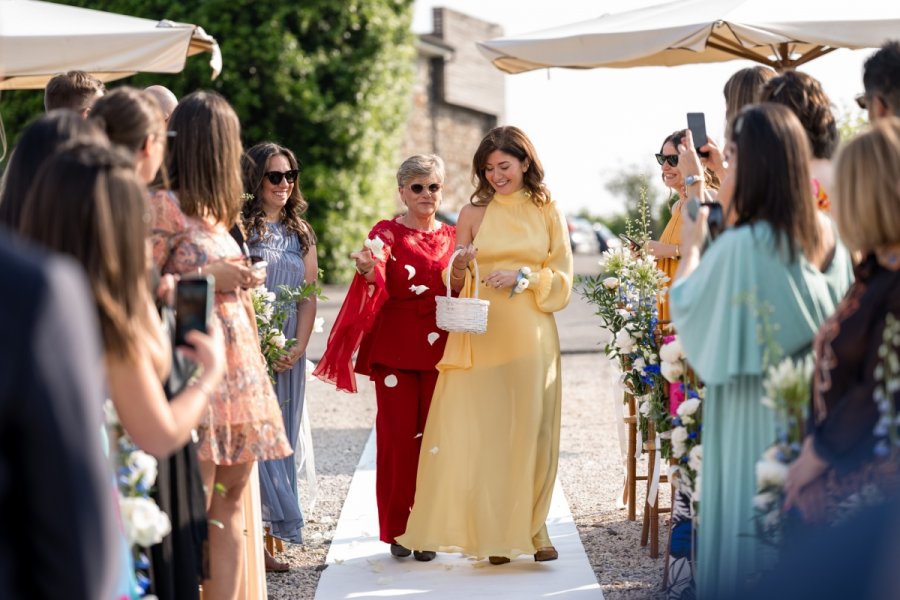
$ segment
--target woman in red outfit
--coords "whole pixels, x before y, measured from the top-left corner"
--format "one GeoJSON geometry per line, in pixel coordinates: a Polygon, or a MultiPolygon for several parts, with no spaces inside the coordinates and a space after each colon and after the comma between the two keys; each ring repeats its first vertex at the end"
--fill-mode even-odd
{"type": "MultiPolygon", "coordinates": [[[[327,349],[313,374],[345,391],[356,392],[354,372],[369,376],[375,385],[377,402],[376,435],[377,440],[376,487],[381,540],[391,544],[391,553],[396,557],[408,557],[411,551],[396,543],[394,538],[404,533],[413,501],[421,437],[438,374],[435,367],[443,353],[448,333],[437,328],[435,321],[435,295],[447,293],[442,274],[455,248],[455,228],[437,221],[435,215],[440,203],[444,172],[443,161],[437,155],[416,155],[404,160],[397,173],[400,198],[407,210],[398,218],[378,222],[368,235],[364,250],[352,253],[357,271],[329,338],[327,349]],[[354,369],[351,355],[359,349],[354,369]]],[[[436,555],[433,551],[415,550],[416,560],[429,561],[436,555]]]]}

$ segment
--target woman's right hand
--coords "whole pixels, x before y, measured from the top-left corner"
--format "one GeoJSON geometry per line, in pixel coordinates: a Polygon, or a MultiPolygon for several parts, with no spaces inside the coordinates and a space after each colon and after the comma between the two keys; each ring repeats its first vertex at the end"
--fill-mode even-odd
{"type": "Polygon", "coordinates": [[[728,167],[727,163],[724,159],[723,154],[721,150],[712,138],[707,137],[707,142],[699,149],[704,152],[708,152],[708,157],[705,159],[706,165],[718,178],[720,182],[724,180],[728,167]]]}
{"type": "Polygon", "coordinates": [[[255,281],[254,274],[252,268],[248,266],[243,258],[235,258],[216,261],[208,264],[203,267],[203,273],[215,276],[215,287],[217,291],[224,292],[233,292],[239,288],[252,287],[255,281]]]}
{"type": "Polygon", "coordinates": [[[355,262],[355,267],[357,271],[361,276],[365,277],[369,275],[375,267],[376,261],[372,255],[371,251],[367,249],[362,250],[351,253],[350,256],[355,262]]]}
{"type": "Polygon", "coordinates": [[[460,251],[459,253],[454,259],[451,266],[458,271],[465,271],[469,263],[474,260],[477,254],[477,249],[472,242],[469,244],[463,247],[459,246],[455,249],[460,251]]]}

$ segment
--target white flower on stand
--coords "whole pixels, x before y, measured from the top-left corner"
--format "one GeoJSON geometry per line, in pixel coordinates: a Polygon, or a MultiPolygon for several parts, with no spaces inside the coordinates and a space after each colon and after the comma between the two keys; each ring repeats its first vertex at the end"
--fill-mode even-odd
{"type": "Polygon", "coordinates": [[[681,458],[686,453],[686,444],[689,437],[689,433],[685,427],[680,426],[673,428],[671,436],[673,458],[681,458]]]}
{"type": "Polygon", "coordinates": [[[619,280],[615,277],[607,277],[602,282],[604,286],[608,289],[613,290],[619,288],[619,280]]]}
{"type": "Polygon", "coordinates": [[[137,450],[130,453],[127,460],[126,465],[132,471],[129,475],[129,483],[136,487],[139,481],[144,489],[149,490],[155,483],[157,476],[158,463],[156,458],[140,450],[137,450]]]}
{"type": "MultiPolygon", "coordinates": [[[[661,373],[666,380],[670,382],[675,382],[680,381],[680,379],[684,373],[684,367],[682,361],[674,362],[667,362],[664,358],[660,367],[661,373]]],[[[664,349],[667,346],[663,346],[664,349]]]]}
{"type": "Polygon", "coordinates": [[[692,447],[688,454],[688,464],[692,470],[698,473],[700,472],[702,463],[702,445],[699,445],[692,447]]]}
{"type": "Polygon", "coordinates": [[[758,489],[765,489],[771,487],[782,488],[788,474],[789,466],[777,461],[761,460],[756,463],[756,477],[758,489]]]}
{"type": "Polygon", "coordinates": [[[684,353],[680,342],[677,337],[672,341],[665,344],[660,348],[660,357],[662,361],[674,363],[674,362],[678,362],[684,359],[684,353]]]}
{"type": "Polygon", "coordinates": [[[158,543],[171,531],[171,524],[168,516],[157,506],[155,502],[147,498],[138,497],[120,498],[120,508],[126,537],[132,545],[139,545],[146,548],[158,543]]]}
{"type": "Polygon", "coordinates": [[[640,404],[638,410],[641,415],[645,417],[649,417],[652,408],[651,403],[648,396],[642,396],[640,404]]]}
{"type": "Polygon", "coordinates": [[[699,398],[691,398],[686,400],[678,407],[677,412],[678,416],[683,418],[687,416],[690,416],[696,413],[700,406],[701,402],[699,398]]]}
{"type": "Polygon", "coordinates": [[[616,334],[615,343],[620,352],[624,354],[629,354],[634,351],[635,343],[634,339],[628,331],[623,329],[616,334]]]}

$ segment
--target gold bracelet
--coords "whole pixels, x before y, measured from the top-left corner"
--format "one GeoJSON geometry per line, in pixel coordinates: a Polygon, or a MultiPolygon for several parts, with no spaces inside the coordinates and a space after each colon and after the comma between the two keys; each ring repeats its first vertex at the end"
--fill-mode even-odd
{"type": "Polygon", "coordinates": [[[463,274],[459,276],[456,276],[454,270],[451,270],[451,276],[450,274],[451,279],[454,279],[461,280],[465,278],[465,270],[462,271],[463,274]]]}

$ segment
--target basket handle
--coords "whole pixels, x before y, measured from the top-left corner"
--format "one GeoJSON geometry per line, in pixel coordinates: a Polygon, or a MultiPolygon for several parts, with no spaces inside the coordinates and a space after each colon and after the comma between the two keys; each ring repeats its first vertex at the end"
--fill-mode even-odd
{"type": "MultiPolygon", "coordinates": [[[[449,299],[451,295],[450,277],[452,270],[452,264],[457,255],[464,249],[459,247],[452,255],[448,263],[449,269],[447,270],[446,283],[446,295],[449,299]]],[[[474,298],[478,300],[479,296],[477,281],[479,281],[479,271],[477,261],[474,257],[472,261],[474,264],[475,277],[474,294],[474,298]]]]}

